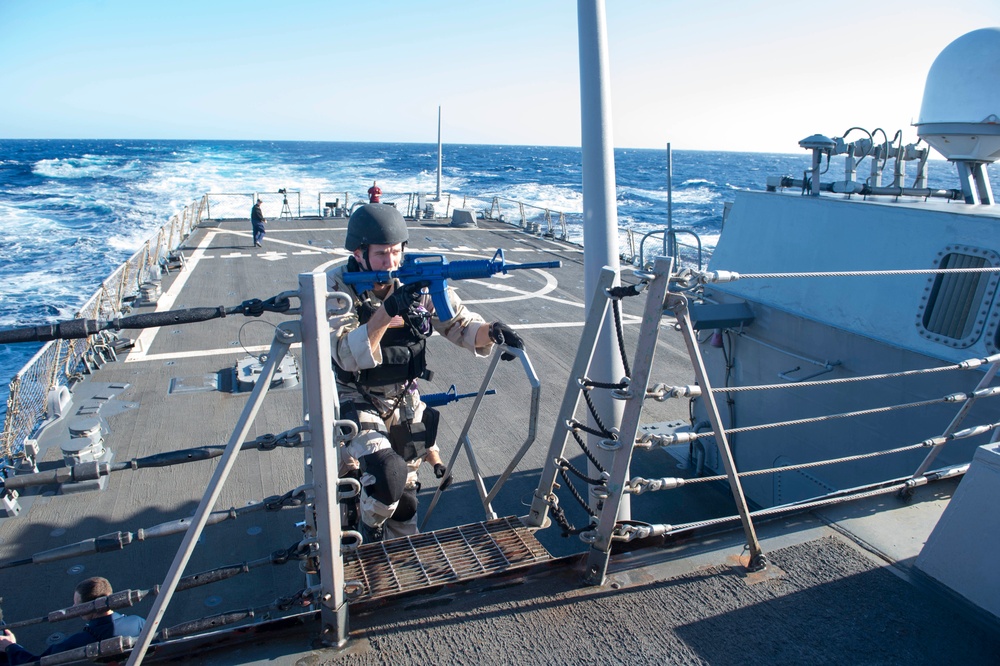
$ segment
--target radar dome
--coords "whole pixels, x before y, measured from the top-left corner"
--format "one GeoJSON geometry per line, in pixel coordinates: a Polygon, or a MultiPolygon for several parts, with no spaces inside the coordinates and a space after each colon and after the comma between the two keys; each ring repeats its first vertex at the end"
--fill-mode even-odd
{"type": "Polygon", "coordinates": [[[980,29],[963,35],[947,46],[933,62],[927,77],[919,119],[915,124],[919,136],[949,160],[991,162],[1000,158],[1000,27],[980,29]]]}

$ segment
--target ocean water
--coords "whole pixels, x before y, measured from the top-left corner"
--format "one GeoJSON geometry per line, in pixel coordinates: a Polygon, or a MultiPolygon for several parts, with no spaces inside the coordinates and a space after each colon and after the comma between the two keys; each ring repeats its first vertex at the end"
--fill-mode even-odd
{"type": "MultiPolygon", "coordinates": [[[[437,190],[437,144],[230,141],[0,140],[0,329],[70,319],[101,281],[177,211],[206,192],[276,192],[280,187],[301,191],[304,214],[319,192],[350,192],[353,200],[359,199],[376,178],[386,195],[437,190]]],[[[444,145],[442,190],[460,195],[507,198],[569,214],[571,240],[583,238],[578,222],[582,209],[581,160],[579,148],[522,146],[444,145]]],[[[809,165],[809,154],[780,154],[673,151],[673,225],[694,229],[711,250],[720,231],[723,208],[735,190],[763,190],[767,175],[800,175],[809,165]]],[[[667,150],[616,149],[615,154],[619,225],[644,232],[667,225],[667,150]]],[[[0,410],[5,410],[9,379],[33,356],[40,344],[0,345],[0,410]]],[[[956,187],[952,168],[943,161],[931,164],[930,177],[932,187],[956,187]]]]}

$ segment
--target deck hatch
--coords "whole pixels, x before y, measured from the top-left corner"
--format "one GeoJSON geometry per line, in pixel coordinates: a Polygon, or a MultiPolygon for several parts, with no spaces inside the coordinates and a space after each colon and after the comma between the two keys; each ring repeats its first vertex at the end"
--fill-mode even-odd
{"type": "Polygon", "coordinates": [[[517,517],[505,517],[482,523],[477,523],[376,543],[362,545],[355,554],[345,557],[345,579],[360,581],[365,589],[358,598],[378,598],[486,576],[550,560],[551,555],[517,517]]]}
{"type": "MultiPolygon", "coordinates": [[[[967,348],[974,344],[982,334],[986,321],[988,310],[996,291],[998,278],[994,273],[951,273],[934,275],[929,280],[921,306],[917,324],[920,334],[928,339],[957,348],[967,348]]],[[[935,263],[935,268],[955,269],[960,268],[981,268],[1000,265],[1000,259],[995,252],[966,246],[945,248],[935,263]]]]}

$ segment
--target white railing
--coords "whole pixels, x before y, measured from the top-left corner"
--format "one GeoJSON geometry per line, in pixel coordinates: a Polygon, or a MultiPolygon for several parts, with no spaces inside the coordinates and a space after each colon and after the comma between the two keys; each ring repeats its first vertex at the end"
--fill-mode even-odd
{"type": "MultiPolygon", "coordinates": [[[[108,360],[107,356],[114,353],[106,336],[99,335],[79,340],[57,340],[46,343],[32,359],[11,380],[3,430],[0,434],[0,456],[7,460],[23,456],[25,443],[37,427],[47,416],[47,401],[51,392],[78,379],[80,371],[108,360]]],[[[140,285],[158,276],[161,269],[170,269],[171,254],[180,247],[196,225],[207,215],[207,196],[194,201],[172,217],[135,253],[104,280],[99,288],[75,315],[83,319],[105,319],[120,313],[139,292],[140,285]]]]}

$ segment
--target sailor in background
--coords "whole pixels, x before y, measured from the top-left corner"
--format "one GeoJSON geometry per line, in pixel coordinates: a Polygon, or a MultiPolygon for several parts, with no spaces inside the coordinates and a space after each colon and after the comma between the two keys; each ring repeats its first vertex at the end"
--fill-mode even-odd
{"type": "Polygon", "coordinates": [[[377,185],[377,181],[373,181],[373,185],[369,188],[367,192],[370,199],[370,203],[380,203],[380,197],[383,191],[377,185]]]}
{"type": "MultiPolygon", "coordinates": [[[[102,612],[84,616],[88,621],[82,631],[73,634],[61,641],[52,645],[40,655],[36,656],[17,643],[15,635],[7,629],[0,637],[0,664],[22,664],[37,662],[40,658],[80,647],[116,636],[139,636],[146,621],[140,616],[126,616],[108,609],[102,612]]],[[[113,594],[113,590],[109,581],[102,577],[91,577],[76,585],[73,600],[74,606],[113,594]]]]}
{"type": "Polygon", "coordinates": [[[253,235],[254,247],[261,247],[261,242],[265,233],[265,226],[266,221],[261,208],[262,200],[258,197],[251,211],[251,219],[253,235]]]}
{"type": "Polygon", "coordinates": [[[341,476],[358,475],[362,488],[360,503],[360,528],[367,542],[417,533],[417,471],[423,462],[430,464],[439,480],[448,473],[435,442],[439,414],[421,401],[417,383],[420,378],[429,379],[426,357],[426,339],[435,331],[478,356],[487,356],[496,342],[521,349],[522,339],[502,322],[487,323],[481,316],[468,310],[451,288],[449,292],[455,316],[443,323],[436,314],[431,297],[418,284],[376,283],[373,289],[359,294],[341,279],[344,272],[396,270],[400,266],[409,234],[403,216],[395,207],[384,204],[364,204],[349,219],[345,248],[353,253],[346,263],[328,274],[332,289],[353,296],[353,311],[331,319],[333,358],[341,404],[340,416],[358,423],[359,433],[341,452],[341,476]]]}

